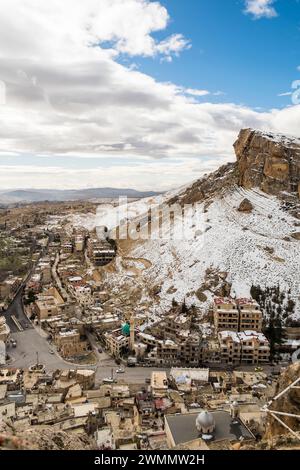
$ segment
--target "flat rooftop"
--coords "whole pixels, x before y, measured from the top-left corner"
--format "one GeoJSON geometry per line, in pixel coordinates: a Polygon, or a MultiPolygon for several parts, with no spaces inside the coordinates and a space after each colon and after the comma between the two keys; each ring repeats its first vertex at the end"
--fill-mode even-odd
{"type": "MultiPolygon", "coordinates": [[[[238,441],[242,438],[246,440],[251,440],[255,438],[240,419],[233,421],[229,412],[221,411],[214,411],[210,413],[213,415],[215,421],[216,427],[214,432],[212,441],[216,442],[221,440],[238,441]]],[[[202,437],[196,427],[196,419],[199,413],[193,413],[191,414],[183,414],[170,416],[166,415],[165,418],[173,437],[174,442],[176,446],[202,437]]]]}

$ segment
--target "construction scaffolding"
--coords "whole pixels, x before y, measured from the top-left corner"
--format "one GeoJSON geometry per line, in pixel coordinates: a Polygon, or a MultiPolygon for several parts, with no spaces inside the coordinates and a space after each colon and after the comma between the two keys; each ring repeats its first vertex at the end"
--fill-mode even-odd
{"type": "Polygon", "coordinates": [[[300,377],[297,379],[277,395],[263,407],[262,411],[263,411],[272,416],[276,420],[294,436],[294,437],[300,441],[300,433],[294,430],[283,421],[280,417],[291,417],[300,420],[300,410],[298,414],[291,413],[287,413],[282,411],[277,411],[270,409],[273,404],[292,389],[300,389],[300,377]]]}

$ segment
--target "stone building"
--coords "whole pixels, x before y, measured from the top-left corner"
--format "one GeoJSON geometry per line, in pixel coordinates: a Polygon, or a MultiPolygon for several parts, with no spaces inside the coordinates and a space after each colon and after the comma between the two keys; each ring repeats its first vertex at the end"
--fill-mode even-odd
{"type": "Polygon", "coordinates": [[[0,316],[0,341],[3,341],[5,344],[9,338],[10,334],[10,329],[7,324],[4,316],[0,316]]]}
{"type": "Polygon", "coordinates": [[[55,335],[55,343],[60,354],[64,357],[70,357],[84,354],[88,352],[88,345],[86,341],[81,341],[80,334],[78,330],[74,329],[66,330],[68,329],[63,329],[55,335]]]}
{"type": "Polygon", "coordinates": [[[121,329],[117,329],[110,332],[105,332],[104,334],[104,338],[106,347],[113,356],[117,358],[120,358],[124,350],[128,350],[129,347],[130,337],[123,334],[121,329]]]}

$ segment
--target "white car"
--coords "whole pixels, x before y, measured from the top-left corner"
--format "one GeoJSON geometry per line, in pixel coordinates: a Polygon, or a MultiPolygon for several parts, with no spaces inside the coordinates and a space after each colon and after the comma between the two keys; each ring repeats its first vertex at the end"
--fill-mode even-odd
{"type": "Polygon", "coordinates": [[[107,377],[109,378],[104,378],[103,381],[103,383],[110,384],[114,383],[115,381],[116,380],[111,377],[107,377]]]}
{"type": "Polygon", "coordinates": [[[120,368],[116,370],[116,373],[121,374],[125,373],[125,370],[121,368],[120,368]]]}

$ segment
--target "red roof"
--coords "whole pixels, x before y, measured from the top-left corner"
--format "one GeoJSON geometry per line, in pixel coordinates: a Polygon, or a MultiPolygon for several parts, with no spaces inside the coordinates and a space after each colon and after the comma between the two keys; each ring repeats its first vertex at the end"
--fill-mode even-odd
{"type": "Polygon", "coordinates": [[[221,297],[217,297],[214,299],[214,303],[217,305],[226,304],[230,303],[228,304],[235,304],[235,299],[234,299],[230,297],[224,297],[226,298],[221,297]]]}
{"type": "Polygon", "coordinates": [[[241,305],[252,304],[257,303],[251,298],[240,298],[236,300],[237,304],[241,305]]]}

